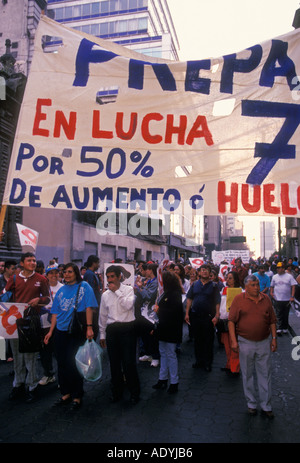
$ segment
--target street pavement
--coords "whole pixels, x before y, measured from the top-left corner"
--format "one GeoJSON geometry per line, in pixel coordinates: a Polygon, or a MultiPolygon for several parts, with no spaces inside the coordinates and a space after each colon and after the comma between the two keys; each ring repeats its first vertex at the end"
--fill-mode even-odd
{"type": "MultiPolygon", "coordinates": [[[[204,443],[300,443],[300,312],[292,310],[290,316],[290,332],[278,338],[278,350],[272,356],[273,409],[275,417],[272,421],[260,415],[249,417],[243,393],[241,377],[230,377],[220,368],[225,366],[225,352],[215,339],[215,352],[212,372],[192,368],[193,357],[193,344],[188,341],[187,326],[184,327],[184,337],[179,358],[180,378],[178,394],[170,395],[165,391],[157,391],[152,388],[158,378],[158,368],[151,367],[149,362],[138,364],[142,392],[140,402],[133,406],[129,401],[129,395],[125,395],[121,402],[113,404],[109,402],[110,390],[108,361],[106,350],[103,357],[103,375],[100,381],[85,383],[85,394],[82,407],[76,413],[66,408],[54,408],[53,403],[59,396],[58,386],[56,382],[40,388],[38,400],[30,405],[21,400],[12,402],[7,400],[13,380],[11,363],[0,362],[0,443],[102,443],[97,452],[104,448],[104,457],[114,456],[114,460],[124,455],[115,452],[124,452],[124,444],[128,449],[139,448],[145,449],[142,444],[148,444],[155,453],[152,457],[158,457],[158,448],[162,457],[167,458],[166,452],[173,448],[195,449],[204,443]],[[294,344],[299,338],[299,346],[294,344]]],[[[144,460],[141,456],[139,461],[145,461],[146,451],[144,450],[144,460]]],[[[177,453],[177,459],[184,455],[177,453]]],[[[170,459],[176,459],[174,453],[170,459]]]]}

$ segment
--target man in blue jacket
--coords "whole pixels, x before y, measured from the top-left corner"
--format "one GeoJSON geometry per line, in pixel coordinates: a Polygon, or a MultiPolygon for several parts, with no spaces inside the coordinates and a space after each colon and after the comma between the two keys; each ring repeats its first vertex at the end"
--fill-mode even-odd
{"type": "Polygon", "coordinates": [[[99,257],[95,255],[90,255],[86,263],[87,269],[84,275],[83,280],[87,282],[92,288],[97,301],[97,307],[93,308],[93,323],[94,339],[96,339],[99,331],[99,326],[98,328],[99,320],[99,312],[101,300],[102,288],[102,283],[99,277],[96,272],[99,268],[100,262],[99,257]]]}
{"type": "MultiPolygon", "coordinates": [[[[157,298],[158,292],[157,265],[153,263],[148,263],[146,271],[145,270],[146,282],[144,286],[141,282],[136,282],[137,289],[136,290],[136,297],[140,299],[142,306],[146,306],[150,309],[155,303],[157,298]]],[[[147,333],[142,336],[142,341],[145,354],[138,358],[141,361],[150,361],[152,367],[157,367],[159,364],[159,351],[158,340],[155,334],[149,334],[147,333]]]]}

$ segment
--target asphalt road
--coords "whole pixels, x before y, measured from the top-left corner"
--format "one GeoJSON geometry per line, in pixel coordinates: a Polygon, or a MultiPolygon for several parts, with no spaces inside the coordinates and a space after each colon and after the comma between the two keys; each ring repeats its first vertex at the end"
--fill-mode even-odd
{"type": "Polygon", "coordinates": [[[164,391],[157,391],[152,388],[158,378],[158,368],[151,367],[149,362],[138,364],[142,390],[140,403],[133,405],[129,401],[129,394],[119,403],[113,404],[109,402],[110,391],[109,384],[110,377],[106,351],[103,360],[103,377],[95,383],[85,383],[85,395],[81,409],[72,413],[68,408],[58,409],[52,406],[59,394],[57,382],[40,388],[38,400],[30,405],[21,400],[12,402],[7,399],[12,386],[12,364],[3,361],[0,366],[0,443],[5,444],[36,443],[53,444],[66,443],[103,444],[96,449],[104,461],[110,461],[122,458],[134,461],[152,461],[158,458],[185,460],[190,461],[198,451],[201,444],[242,443],[300,443],[300,347],[292,343],[300,340],[300,313],[292,311],[290,315],[290,332],[278,338],[278,350],[272,356],[272,379],[274,420],[269,420],[259,415],[252,417],[248,416],[243,391],[241,377],[235,378],[230,377],[220,369],[225,365],[225,353],[216,340],[213,367],[211,373],[198,369],[193,369],[192,364],[194,360],[192,343],[188,342],[186,328],[179,358],[180,378],[178,394],[169,395],[164,391]]]}

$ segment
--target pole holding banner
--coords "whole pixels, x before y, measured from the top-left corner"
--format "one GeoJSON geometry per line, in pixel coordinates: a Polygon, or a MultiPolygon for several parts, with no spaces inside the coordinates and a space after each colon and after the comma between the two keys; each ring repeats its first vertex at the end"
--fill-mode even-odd
{"type": "Polygon", "coordinates": [[[2,205],[0,213],[0,241],[2,241],[3,231],[3,227],[6,213],[7,207],[7,205],[2,205]]]}

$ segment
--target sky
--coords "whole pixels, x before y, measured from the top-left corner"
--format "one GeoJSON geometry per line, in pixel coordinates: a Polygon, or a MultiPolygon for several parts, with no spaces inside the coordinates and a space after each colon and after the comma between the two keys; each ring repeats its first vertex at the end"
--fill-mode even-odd
{"type": "Polygon", "coordinates": [[[231,53],[238,52],[255,44],[278,36],[293,30],[292,25],[296,9],[300,8],[300,2],[295,0],[189,0],[167,0],[170,9],[180,45],[180,60],[211,58],[231,53]]]}
{"type": "MultiPolygon", "coordinates": [[[[228,54],[237,52],[254,45],[279,36],[294,30],[292,25],[295,13],[300,6],[300,1],[292,0],[186,0],[167,0],[177,34],[180,46],[179,57],[181,61],[211,58],[215,58],[228,54]]],[[[278,218],[274,219],[267,217],[239,217],[244,223],[244,234],[247,238],[247,243],[257,259],[260,255],[259,222],[272,220],[275,225],[276,241],[277,245],[278,218]]],[[[284,220],[281,218],[281,228],[284,235],[284,220]]]]}

